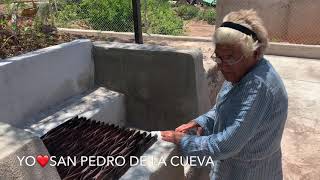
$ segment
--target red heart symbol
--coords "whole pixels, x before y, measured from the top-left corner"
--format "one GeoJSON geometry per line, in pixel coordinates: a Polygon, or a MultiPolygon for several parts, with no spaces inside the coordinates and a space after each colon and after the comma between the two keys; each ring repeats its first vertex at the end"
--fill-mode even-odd
{"type": "Polygon", "coordinates": [[[43,167],[45,167],[49,160],[49,157],[46,155],[42,156],[44,155],[38,155],[36,158],[38,163],[43,167]]]}

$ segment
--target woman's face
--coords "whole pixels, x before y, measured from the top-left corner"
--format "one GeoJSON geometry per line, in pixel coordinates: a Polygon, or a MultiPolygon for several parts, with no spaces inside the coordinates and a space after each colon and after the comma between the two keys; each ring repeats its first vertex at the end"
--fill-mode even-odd
{"type": "Polygon", "coordinates": [[[217,60],[216,61],[218,65],[219,70],[221,71],[223,75],[226,80],[231,82],[234,83],[238,82],[247,72],[249,70],[248,66],[248,62],[250,62],[250,59],[244,57],[239,44],[216,44],[215,55],[216,56],[212,58],[217,60]]]}

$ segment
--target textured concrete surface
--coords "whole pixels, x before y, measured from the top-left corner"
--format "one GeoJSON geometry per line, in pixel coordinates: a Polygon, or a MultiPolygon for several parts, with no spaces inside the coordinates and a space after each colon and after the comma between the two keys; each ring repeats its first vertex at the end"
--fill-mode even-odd
{"type": "Polygon", "coordinates": [[[175,144],[171,143],[161,140],[161,136],[159,132],[154,132],[151,132],[158,135],[158,141],[156,142],[142,155],[144,159],[141,164],[130,168],[119,180],[148,180],[146,179],[153,180],[163,180],[164,178],[167,180],[184,180],[184,170],[183,166],[172,166],[180,163],[173,157],[175,156],[181,156],[177,147],[175,144]],[[173,163],[171,163],[171,158],[172,160],[173,163]]]}
{"type": "Polygon", "coordinates": [[[34,133],[39,136],[43,135],[52,129],[75,116],[84,117],[93,119],[101,121],[107,123],[112,123],[117,125],[124,126],[125,124],[125,115],[126,111],[125,104],[125,99],[124,95],[101,87],[96,89],[92,90],[71,98],[68,100],[63,102],[59,105],[53,108],[47,110],[30,119],[26,120],[27,124],[21,127],[25,129],[26,131],[34,133]]]}
{"type": "Polygon", "coordinates": [[[127,120],[128,126],[140,128],[146,130],[163,130],[174,129],[179,125],[194,118],[208,110],[210,106],[207,84],[205,77],[201,52],[197,50],[178,50],[171,47],[144,45],[128,44],[110,43],[106,44],[98,43],[93,46],[93,52],[95,64],[95,80],[96,84],[122,93],[126,95],[127,103],[127,120]]]}
{"type": "MultiPolygon", "coordinates": [[[[41,139],[32,135],[32,134],[17,128],[15,128],[8,124],[0,122],[0,179],[4,179],[27,180],[25,179],[42,180],[44,179],[49,180],[59,180],[60,178],[56,168],[48,165],[43,168],[37,163],[33,166],[28,166],[23,162],[20,166],[19,158],[31,156],[35,157],[38,155],[47,155],[49,154],[41,139]]],[[[30,160],[27,162],[32,163],[30,160]]]]}
{"type": "Polygon", "coordinates": [[[205,76],[208,86],[209,96],[211,105],[214,105],[216,100],[216,96],[221,86],[224,79],[221,73],[217,68],[217,64],[210,58],[214,51],[214,47],[212,43],[213,42],[205,42],[183,41],[173,41],[169,39],[170,40],[156,41],[146,41],[147,44],[160,45],[170,46],[181,49],[197,49],[201,51],[203,55],[203,66],[205,70],[205,76]]]}
{"type": "Polygon", "coordinates": [[[287,34],[287,29],[288,27],[286,23],[288,23],[289,13],[290,8],[288,5],[290,0],[270,0],[266,1],[260,0],[236,0],[238,1],[230,0],[219,0],[217,3],[217,8],[216,26],[220,26],[225,15],[232,11],[237,11],[241,9],[251,9],[251,8],[255,9],[263,20],[266,27],[271,37],[285,37],[287,34]]]}
{"type": "Polygon", "coordinates": [[[299,44],[301,43],[308,44],[320,44],[320,33],[318,30],[320,27],[320,19],[318,18],[319,14],[320,6],[320,1],[316,0],[301,1],[299,0],[270,0],[266,1],[262,0],[219,0],[217,4],[217,16],[216,25],[218,26],[221,24],[223,17],[227,14],[232,11],[237,11],[241,9],[255,9],[263,20],[266,27],[269,33],[269,37],[275,41],[284,40],[284,41],[289,40],[292,42],[299,44]]]}
{"type": "Polygon", "coordinates": [[[289,3],[290,11],[290,16],[288,24],[288,39],[293,40],[298,43],[304,43],[306,42],[319,45],[320,43],[320,31],[319,33],[320,23],[319,13],[320,9],[320,1],[318,0],[299,1],[299,0],[292,1],[289,0],[290,4],[289,3]]]}
{"type": "MultiPolygon", "coordinates": [[[[130,39],[134,40],[134,33],[130,32],[118,32],[110,31],[90,30],[76,29],[64,28],[58,28],[58,32],[61,33],[68,33],[82,35],[86,35],[102,37],[124,38],[130,39]]],[[[187,36],[179,36],[167,35],[153,34],[149,34],[143,33],[143,40],[167,40],[169,39],[177,41],[196,41],[203,42],[203,41],[207,42],[211,41],[211,39],[206,37],[192,36],[193,37],[187,36]]]]}
{"type": "Polygon", "coordinates": [[[269,43],[269,46],[266,51],[266,54],[282,56],[296,57],[305,58],[311,58],[320,59],[320,45],[309,45],[297,44],[281,43],[277,43],[271,42],[273,43],[269,43]]]}
{"type": "Polygon", "coordinates": [[[310,180],[319,179],[320,171],[320,127],[319,129],[320,121],[320,94],[319,96],[320,88],[320,60],[285,57],[277,56],[266,56],[274,66],[283,79],[289,96],[289,111],[282,141],[284,179],[289,180],[297,180],[303,179],[310,180]]]}
{"type": "Polygon", "coordinates": [[[31,117],[42,111],[72,96],[83,92],[92,87],[94,82],[93,63],[91,56],[91,51],[92,43],[88,40],[78,40],[72,42],[50,47],[7,59],[6,61],[0,63],[0,121],[8,123],[14,126],[22,123],[26,118],[31,117]]]}

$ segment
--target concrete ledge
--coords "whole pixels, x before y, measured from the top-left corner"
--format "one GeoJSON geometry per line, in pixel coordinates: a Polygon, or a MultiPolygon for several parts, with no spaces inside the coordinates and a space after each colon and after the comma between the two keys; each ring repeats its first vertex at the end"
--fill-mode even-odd
{"type": "MultiPolygon", "coordinates": [[[[173,156],[181,156],[176,145],[162,140],[159,132],[151,132],[158,135],[158,141],[153,144],[143,155],[146,161],[141,165],[134,166],[129,169],[119,180],[147,180],[145,179],[154,180],[161,180],[165,178],[167,180],[184,180],[184,170],[183,166],[173,166],[170,161],[173,156]],[[161,163],[163,159],[166,164],[161,163]]],[[[179,164],[179,162],[175,162],[175,164],[179,164]]]]}
{"type": "Polygon", "coordinates": [[[72,96],[83,92],[94,86],[94,67],[91,55],[92,44],[90,40],[77,40],[72,42],[58,45],[42,49],[19,56],[9,58],[4,61],[0,62],[0,121],[16,126],[23,123],[24,119],[31,117],[43,110],[72,96]]]}
{"type": "Polygon", "coordinates": [[[26,131],[34,133],[38,136],[42,136],[50,130],[63,123],[76,115],[97,120],[108,123],[112,123],[117,125],[124,126],[125,124],[125,99],[124,95],[104,88],[98,88],[72,98],[55,107],[43,112],[37,116],[26,121],[28,124],[23,127],[26,131]]]}
{"type": "Polygon", "coordinates": [[[269,47],[266,52],[266,54],[273,55],[286,56],[293,57],[297,57],[315,59],[320,59],[320,45],[307,45],[299,44],[279,43],[272,43],[274,42],[270,43],[269,47]]]}
{"type": "MultiPolygon", "coordinates": [[[[305,58],[320,59],[320,45],[308,45],[298,44],[280,43],[270,42],[269,47],[266,54],[284,56],[288,56],[305,58]]],[[[108,31],[86,30],[74,29],[62,28],[58,28],[59,32],[66,33],[82,35],[101,36],[106,36],[122,38],[129,38],[134,39],[134,33],[128,33],[108,31]]],[[[165,35],[151,34],[147,34],[143,33],[143,38],[146,40],[166,40],[185,41],[208,42],[212,42],[212,38],[206,37],[201,37],[175,36],[165,35]]]]}
{"type": "MultiPolygon", "coordinates": [[[[34,136],[30,133],[24,131],[13,127],[8,124],[2,123],[0,121],[0,175],[0,179],[12,179],[23,180],[28,179],[41,180],[45,179],[50,180],[59,180],[60,178],[56,168],[48,165],[43,168],[36,162],[34,166],[28,166],[23,162],[21,166],[18,157],[20,158],[30,156],[36,157],[38,155],[49,155],[48,151],[40,138],[34,136]]],[[[28,161],[29,163],[33,163],[32,161],[28,161]]]]}
{"type": "MultiPolygon", "coordinates": [[[[62,28],[58,28],[58,31],[62,33],[67,33],[81,35],[100,36],[106,36],[122,38],[127,38],[134,39],[134,33],[128,32],[119,32],[109,31],[89,30],[76,29],[62,28]]],[[[212,38],[205,37],[187,36],[179,36],[167,35],[153,34],[149,34],[143,33],[143,39],[146,40],[170,40],[168,39],[179,41],[194,41],[207,42],[211,42],[212,40],[212,38]]]]}

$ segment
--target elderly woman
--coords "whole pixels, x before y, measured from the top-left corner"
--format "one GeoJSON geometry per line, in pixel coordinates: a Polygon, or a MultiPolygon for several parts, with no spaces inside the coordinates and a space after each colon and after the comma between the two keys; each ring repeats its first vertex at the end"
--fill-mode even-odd
{"type": "Polygon", "coordinates": [[[177,127],[175,131],[161,131],[162,139],[171,142],[178,144],[184,156],[210,157],[216,162],[211,170],[211,179],[234,180],[267,180],[282,179],[281,148],[281,140],[287,115],[288,107],[288,97],[283,83],[279,75],[268,61],[262,56],[268,43],[266,30],[262,24],[261,20],[253,10],[241,10],[237,12],[231,12],[224,18],[221,26],[217,28],[213,38],[215,43],[215,52],[212,58],[217,64],[225,79],[214,106],[211,110],[186,124],[177,127]],[[189,130],[197,128],[197,135],[188,134],[189,130]]]}

